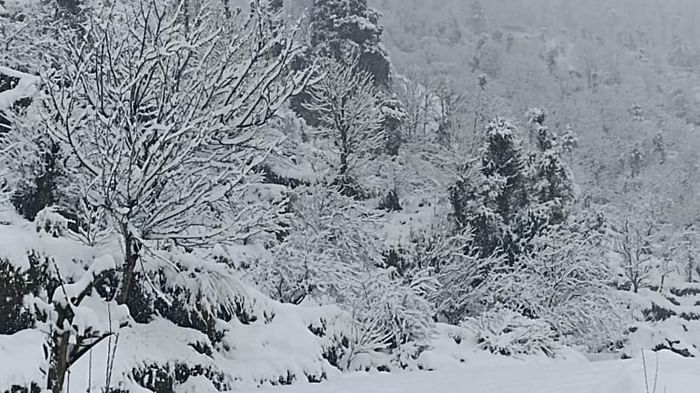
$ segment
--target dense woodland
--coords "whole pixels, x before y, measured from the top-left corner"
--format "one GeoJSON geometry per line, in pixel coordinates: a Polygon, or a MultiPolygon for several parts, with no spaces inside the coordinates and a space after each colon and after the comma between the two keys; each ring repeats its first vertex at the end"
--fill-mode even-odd
{"type": "Polygon", "coordinates": [[[0,0],[0,392],[85,391],[211,392],[303,382],[321,382],[342,372],[432,370],[478,351],[506,357],[565,357],[570,350],[589,356],[637,357],[642,349],[700,356],[700,203],[696,197],[700,189],[700,52],[697,19],[700,7],[694,0],[661,1],[442,0],[429,7],[419,0],[259,0],[248,3],[231,0],[0,0]]]}

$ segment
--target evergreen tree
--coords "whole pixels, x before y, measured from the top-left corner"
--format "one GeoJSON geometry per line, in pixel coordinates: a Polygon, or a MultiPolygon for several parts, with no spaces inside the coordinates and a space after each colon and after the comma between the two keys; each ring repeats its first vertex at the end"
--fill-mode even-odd
{"type": "Polygon", "coordinates": [[[467,165],[462,170],[463,176],[450,190],[450,197],[457,222],[463,227],[468,226],[474,230],[474,244],[483,256],[488,256],[499,249],[508,254],[511,261],[517,253],[516,239],[510,225],[515,223],[518,215],[527,206],[528,200],[527,196],[528,180],[517,131],[511,123],[503,119],[495,119],[488,125],[484,143],[479,152],[478,158],[467,165]]]}
{"type": "Polygon", "coordinates": [[[316,56],[331,57],[346,63],[356,58],[358,68],[368,72],[373,76],[375,86],[388,87],[390,82],[390,64],[387,53],[381,42],[381,37],[383,29],[379,24],[379,13],[373,9],[369,8],[366,0],[315,0],[311,14],[310,33],[310,44],[316,56]]]}
{"type": "Polygon", "coordinates": [[[62,153],[57,143],[45,139],[36,141],[38,157],[25,168],[14,168],[24,174],[10,200],[16,209],[22,216],[32,221],[40,211],[47,207],[56,205],[67,201],[61,190],[65,189],[66,171],[62,164],[62,153]]]}
{"type": "Polygon", "coordinates": [[[556,137],[544,124],[545,119],[544,110],[531,111],[531,121],[537,152],[532,153],[526,162],[516,128],[510,123],[502,119],[493,120],[487,128],[486,137],[477,158],[462,169],[462,178],[450,188],[450,196],[456,220],[462,227],[468,226],[474,230],[474,244],[481,250],[482,256],[487,256],[498,250],[506,254],[511,263],[528,247],[528,242],[548,226],[564,223],[575,197],[573,175],[562,157],[563,149],[556,137]]]}
{"type": "Polygon", "coordinates": [[[384,129],[385,141],[385,148],[387,153],[391,156],[397,156],[402,143],[403,142],[402,127],[408,116],[400,100],[394,98],[383,100],[381,110],[384,116],[384,118],[382,125],[384,129]]]}
{"type": "Polygon", "coordinates": [[[520,141],[515,127],[509,122],[503,119],[496,119],[488,125],[485,143],[480,151],[481,163],[481,171],[488,181],[495,186],[487,193],[493,196],[494,211],[503,219],[504,223],[509,224],[516,213],[527,204],[525,165],[522,156],[520,141]]]}
{"type": "Polygon", "coordinates": [[[562,223],[566,220],[567,212],[575,197],[573,176],[570,169],[563,159],[562,155],[566,147],[557,141],[557,136],[544,125],[546,117],[544,111],[538,110],[539,115],[530,120],[536,127],[538,153],[533,158],[531,169],[531,206],[529,216],[536,222],[529,222],[529,232],[536,232],[540,230],[546,225],[557,225],[562,223]]]}

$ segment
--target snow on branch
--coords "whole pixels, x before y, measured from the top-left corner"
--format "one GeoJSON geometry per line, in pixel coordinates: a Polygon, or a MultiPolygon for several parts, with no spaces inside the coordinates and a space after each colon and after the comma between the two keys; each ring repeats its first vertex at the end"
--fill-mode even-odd
{"type": "Polygon", "coordinates": [[[258,8],[247,17],[222,15],[208,5],[193,7],[172,7],[155,2],[140,5],[126,4],[104,9],[84,24],[85,32],[62,43],[65,67],[47,75],[48,107],[45,119],[54,138],[67,146],[83,175],[82,181],[91,204],[107,211],[122,233],[127,233],[140,242],[151,240],[171,240],[183,245],[193,245],[239,238],[258,222],[261,209],[256,212],[239,203],[249,184],[257,179],[255,170],[279,141],[266,138],[257,128],[271,118],[290,95],[298,93],[309,81],[311,70],[292,70],[289,63],[300,49],[293,37],[297,29],[287,27],[272,14],[258,8]]]}

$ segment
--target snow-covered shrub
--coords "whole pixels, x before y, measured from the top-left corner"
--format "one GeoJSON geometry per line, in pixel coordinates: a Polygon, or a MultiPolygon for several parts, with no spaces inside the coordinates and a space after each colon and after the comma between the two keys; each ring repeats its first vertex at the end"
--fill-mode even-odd
{"type": "MultiPolygon", "coordinates": [[[[92,374],[93,378],[72,378],[63,382],[72,391],[101,390],[107,386],[104,376],[109,369],[111,377],[108,385],[115,391],[139,391],[145,388],[155,391],[172,391],[184,384],[206,381],[213,389],[217,389],[291,383],[295,381],[320,381],[337,371],[328,360],[342,357],[349,345],[351,320],[349,314],[334,306],[298,306],[279,304],[240,281],[238,272],[227,264],[211,256],[216,254],[201,249],[190,253],[160,251],[149,255],[136,286],[150,305],[142,310],[117,305],[113,300],[118,284],[112,270],[123,263],[123,256],[116,244],[108,244],[99,248],[83,247],[70,238],[55,238],[35,233],[30,223],[9,217],[12,226],[0,226],[0,275],[9,279],[0,282],[1,327],[13,329],[1,333],[0,342],[3,348],[12,351],[21,344],[27,356],[18,357],[17,373],[11,369],[12,384],[46,386],[47,375],[39,370],[52,370],[60,364],[59,348],[66,348],[72,377],[92,374]],[[39,250],[28,255],[22,251],[27,247],[39,250]],[[40,361],[28,356],[37,353],[40,361]],[[7,294],[11,302],[4,303],[7,294]]],[[[0,392],[11,388],[0,383],[0,392]]]]}
{"type": "Polygon", "coordinates": [[[255,322],[259,316],[254,312],[254,298],[247,293],[238,273],[233,267],[214,258],[204,250],[187,254],[173,250],[169,252],[157,251],[147,265],[149,270],[145,272],[141,286],[157,313],[181,327],[196,329],[207,335],[213,343],[218,343],[226,332],[217,321],[230,322],[235,319],[245,324],[255,322]]]}
{"type": "Polygon", "coordinates": [[[497,255],[485,256],[479,255],[479,250],[474,246],[472,233],[467,229],[454,234],[447,233],[435,239],[436,243],[428,251],[435,264],[436,275],[439,281],[439,288],[434,298],[437,310],[440,316],[450,323],[457,324],[465,318],[476,315],[484,308],[483,301],[484,296],[482,292],[485,278],[489,269],[503,262],[503,258],[497,255]]]}
{"type": "Polygon", "coordinates": [[[48,262],[35,252],[30,252],[27,256],[29,267],[25,270],[13,263],[7,259],[0,258],[0,334],[13,334],[19,331],[32,327],[35,321],[31,311],[24,303],[25,296],[38,296],[43,291],[51,292],[56,285],[55,280],[51,280],[48,269],[48,262]]]}
{"type": "MultiPolygon", "coordinates": [[[[113,268],[112,259],[107,257],[89,262],[48,257],[41,241],[34,241],[31,233],[21,233],[23,240],[18,244],[6,243],[1,246],[5,249],[24,249],[26,245],[36,246],[38,251],[29,251],[23,258],[11,257],[0,262],[0,274],[4,275],[0,288],[2,316],[0,334],[27,334],[34,331],[43,332],[40,341],[31,344],[42,349],[45,376],[52,384],[64,377],[67,367],[84,354],[84,349],[91,347],[93,340],[99,341],[125,321],[124,315],[116,305],[102,299],[94,290],[102,285],[103,272],[113,268]],[[106,321],[102,314],[110,304],[114,307],[114,320],[106,321]]],[[[24,367],[38,367],[38,364],[28,364],[24,367]]],[[[35,383],[42,382],[36,378],[35,383]]]]}
{"type": "Polygon", "coordinates": [[[591,350],[603,349],[606,345],[619,339],[625,321],[620,308],[621,303],[609,286],[612,273],[601,251],[596,245],[596,234],[579,233],[567,228],[547,232],[534,240],[535,251],[523,259],[524,263],[533,275],[530,277],[541,277],[533,284],[544,291],[540,303],[542,310],[539,315],[550,322],[566,344],[586,345],[591,350]]]}
{"type": "MultiPolygon", "coordinates": [[[[10,168],[17,178],[11,198],[11,202],[17,211],[27,219],[32,220],[43,210],[55,205],[65,209],[68,202],[66,192],[70,187],[68,183],[68,174],[63,165],[64,156],[60,145],[46,137],[45,132],[37,123],[36,119],[23,119],[15,127],[8,136],[14,143],[14,147],[10,152],[10,168]],[[20,134],[28,134],[32,135],[37,133],[41,136],[27,138],[20,134]]],[[[26,116],[29,118],[36,115],[35,111],[26,116]]]]}
{"type": "Polygon", "coordinates": [[[331,188],[315,186],[297,188],[292,199],[291,209],[294,217],[283,242],[273,250],[271,257],[262,258],[248,272],[269,295],[278,300],[289,303],[308,301],[337,304],[351,315],[352,320],[342,338],[346,340],[343,350],[335,352],[331,361],[344,369],[349,368],[356,356],[382,351],[389,353],[407,343],[425,340],[432,325],[432,307],[425,296],[433,284],[433,278],[422,275],[401,277],[395,269],[383,267],[381,254],[381,242],[377,233],[378,215],[358,202],[331,188]]]}
{"type": "Polygon", "coordinates": [[[545,322],[556,335],[557,340],[566,345],[584,345],[590,350],[600,350],[620,338],[624,322],[619,307],[621,302],[616,299],[614,292],[609,286],[612,274],[601,251],[589,233],[580,233],[564,227],[555,227],[533,239],[531,251],[521,257],[515,265],[502,267],[490,273],[484,288],[484,302],[488,305],[503,304],[509,309],[525,316],[545,322]]]}
{"type": "Polygon", "coordinates": [[[492,353],[507,356],[544,354],[548,356],[553,356],[561,345],[556,338],[556,334],[551,328],[550,324],[543,320],[529,318],[517,312],[504,308],[495,308],[482,313],[479,317],[467,319],[464,324],[476,333],[479,347],[492,353]]]}
{"type": "Polygon", "coordinates": [[[293,193],[290,208],[293,218],[283,242],[272,250],[272,258],[261,258],[258,264],[252,267],[249,275],[264,291],[277,300],[287,303],[299,303],[309,296],[317,298],[329,297],[343,303],[348,290],[359,275],[381,264],[381,244],[374,230],[378,219],[378,215],[352,199],[343,195],[333,188],[317,185],[310,187],[299,187],[293,193]]]}
{"type": "Polygon", "coordinates": [[[407,285],[399,277],[392,277],[392,271],[382,269],[368,274],[356,285],[351,289],[353,297],[346,306],[350,308],[352,317],[356,323],[353,330],[349,358],[361,353],[387,351],[398,348],[405,344],[425,343],[429,337],[433,327],[432,315],[434,310],[426,298],[421,295],[422,287],[424,278],[416,278],[412,283],[407,285]]]}
{"type": "Polygon", "coordinates": [[[36,214],[35,223],[37,232],[47,234],[54,237],[60,237],[66,235],[68,228],[68,220],[58,212],[57,208],[52,205],[41,210],[36,214]]]}
{"type": "Polygon", "coordinates": [[[696,333],[700,325],[700,321],[688,321],[676,316],[653,325],[641,323],[632,328],[622,351],[622,356],[631,358],[639,356],[640,350],[649,350],[658,351],[667,350],[685,357],[696,357],[700,356],[700,352],[697,347],[700,347],[700,338],[696,333]]]}
{"type": "MultiPolygon", "coordinates": [[[[25,81],[35,81],[36,77],[24,74],[11,69],[0,66],[0,82],[3,82],[0,92],[0,204],[4,204],[11,200],[13,195],[19,184],[28,177],[26,173],[21,173],[16,170],[26,161],[31,161],[38,158],[38,154],[30,148],[30,144],[26,142],[26,138],[16,138],[17,130],[12,126],[16,121],[17,117],[12,109],[16,101],[36,91],[34,83],[29,83],[25,81]],[[13,80],[16,81],[16,86],[11,89],[13,80]],[[32,87],[32,91],[27,91],[26,87],[32,87]],[[27,77],[22,78],[23,74],[27,77]]],[[[1,50],[0,55],[7,56],[6,50],[1,50]]],[[[9,29],[16,27],[10,24],[9,29]]]]}
{"type": "Polygon", "coordinates": [[[401,239],[399,244],[385,254],[385,264],[395,269],[407,284],[417,280],[423,283],[421,294],[431,302],[438,319],[457,324],[465,318],[479,313],[483,308],[484,295],[480,292],[489,269],[502,263],[502,258],[497,255],[482,257],[474,243],[473,233],[469,228],[459,229],[449,221],[449,215],[442,209],[436,208],[430,221],[424,222],[418,230],[411,230],[406,239],[401,239]]]}
{"type": "Polygon", "coordinates": [[[127,307],[116,304],[109,290],[110,273],[116,269],[116,261],[109,255],[104,255],[98,258],[83,261],[77,260],[68,261],[42,258],[43,268],[48,272],[50,281],[42,284],[42,289],[26,295],[24,301],[33,314],[35,322],[32,328],[46,333],[43,345],[46,363],[46,379],[49,387],[63,386],[70,367],[84,356],[96,345],[105,339],[110,338],[122,327],[128,325],[130,320],[127,307]]]}
{"type": "Polygon", "coordinates": [[[421,354],[417,360],[416,365],[419,369],[430,370],[442,369],[462,365],[466,363],[476,356],[484,356],[484,351],[479,348],[478,339],[478,334],[464,324],[460,326],[441,323],[437,323],[435,328],[436,332],[428,346],[421,354]]]}

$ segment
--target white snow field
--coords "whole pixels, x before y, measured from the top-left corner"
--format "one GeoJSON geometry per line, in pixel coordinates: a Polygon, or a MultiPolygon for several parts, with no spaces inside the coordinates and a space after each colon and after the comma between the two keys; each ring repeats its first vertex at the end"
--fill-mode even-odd
{"type": "Polygon", "coordinates": [[[654,382],[657,354],[651,352],[646,355],[648,390],[646,386],[642,359],[594,361],[573,361],[515,362],[507,364],[467,365],[449,370],[428,372],[354,374],[341,375],[321,384],[300,384],[284,387],[270,387],[258,391],[266,393],[647,393],[700,393],[700,359],[685,359],[667,352],[658,354],[658,379],[654,389],[654,382]]]}

